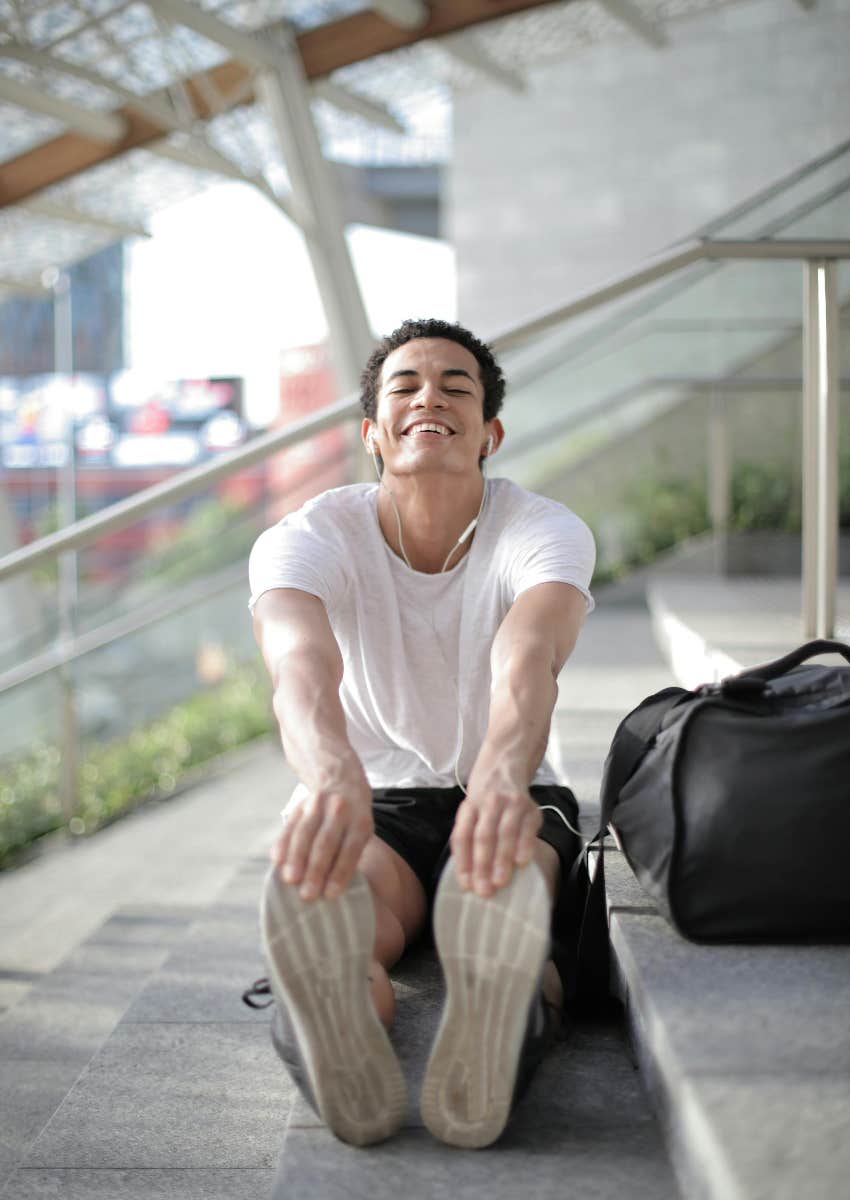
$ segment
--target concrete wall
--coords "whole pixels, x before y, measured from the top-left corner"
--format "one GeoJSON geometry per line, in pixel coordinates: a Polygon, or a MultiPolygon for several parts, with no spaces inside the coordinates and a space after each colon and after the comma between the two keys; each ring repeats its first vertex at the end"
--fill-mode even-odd
{"type": "Polygon", "coordinates": [[[455,149],[446,176],[446,226],[458,252],[459,319],[487,336],[616,275],[848,137],[850,121],[850,0],[820,0],[808,13],[792,0],[756,0],[669,22],[670,46],[658,52],[629,35],[614,38],[528,72],[529,92],[525,98],[488,85],[455,94],[455,149]]]}

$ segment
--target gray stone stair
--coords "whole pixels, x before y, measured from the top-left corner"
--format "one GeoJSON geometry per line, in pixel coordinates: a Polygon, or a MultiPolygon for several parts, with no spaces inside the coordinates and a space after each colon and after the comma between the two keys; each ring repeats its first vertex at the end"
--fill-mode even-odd
{"type": "MultiPolygon", "coordinates": [[[[621,853],[605,853],[608,906],[615,970],[643,1079],[663,1127],[671,1157],[685,1195],[700,1200],[831,1200],[850,1194],[850,945],[697,945],[677,935],[638,884],[621,853]]],[[[660,644],[671,665],[666,682],[692,683],[712,676],[714,667],[729,660],[733,671],[784,652],[799,643],[799,586],[780,581],[670,579],[664,576],[652,591],[653,614],[660,644]],[[682,636],[667,637],[671,628],[682,636]]]]}
{"type": "MultiPolygon", "coordinates": [[[[356,1151],[336,1141],[294,1091],[268,1039],[269,1014],[244,1007],[239,996],[246,985],[263,973],[257,939],[257,902],[266,859],[245,860],[215,902],[200,913],[167,914],[170,943],[150,947],[154,927],[139,914],[137,926],[119,912],[90,941],[115,952],[107,977],[122,980],[111,1006],[87,1022],[84,1040],[70,1018],[61,1037],[44,1035],[40,994],[50,977],[31,992],[32,1028],[70,1063],[32,1119],[2,1194],[3,1200],[90,1200],[195,1197],[216,1200],[246,1195],[284,1197],[393,1197],[402,1185],[412,1197],[460,1195],[513,1198],[526,1187],[541,1198],[563,1197],[565,1178],[590,1197],[674,1199],[679,1195],[657,1124],[647,1105],[621,1022],[582,1027],[556,1049],[539,1072],[506,1137],[488,1153],[458,1151],[439,1144],[423,1129],[417,1108],[418,1086],[441,1004],[442,984],[432,949],[414,950],[397,971],[398,1021],[393,1036],[411,1086],[409,1117],[401,1133],[382,1146],[356,1151]],[[123,974],[135,962],[136,975],[123,974]]],[[[93,979],[73,989],[76,1005],[96,993],[93,979]]]]}
{"type": "Polygon", "coordinates": [[[198,912],[183,906],[128,906],[117,912],[29,990],[28,994],[0,1018],[0,1186],[27,1155],[30,1148],[114,1030],[133,997],[162,963],[198,912]]]}
{"type": "Polygon", "coordinates": [[[668,1147],[686,1196],[704,1200],[829,1200],[850,1194],[850,946],[696,945],[679,936],[648,900],[620,853],[606,854],[606,876],[611,934],[618,980],[642,1074],[665,1131],[668,1147]]]}

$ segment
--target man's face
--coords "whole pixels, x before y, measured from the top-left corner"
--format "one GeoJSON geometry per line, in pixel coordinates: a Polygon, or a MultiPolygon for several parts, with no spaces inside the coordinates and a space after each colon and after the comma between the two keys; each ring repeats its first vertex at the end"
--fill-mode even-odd
{"type": "Polygon", "coordinates": [[[478,462],[492,434],[494,449],[502,437],[501,423],[497,419],[490,422],[483,421],[483,389],[477,360],[470,351],[449,339],[424,338],[410,341],[389,354],[384,362],[378,389],[375,421],[364,419],[362,429],[364,442],[371,429],[386,470],[396,476],[429,472],[458,473],[478,470],[478,462]]]}

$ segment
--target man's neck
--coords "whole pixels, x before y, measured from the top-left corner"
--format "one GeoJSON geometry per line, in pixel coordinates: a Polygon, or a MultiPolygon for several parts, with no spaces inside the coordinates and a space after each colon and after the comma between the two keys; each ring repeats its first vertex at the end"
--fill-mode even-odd
{"type": "MultiPolygon", "coordinates": [[[[394,477],[385,472],[378,493],[378,514],[383,535],[393,551],[402,558],[396,515],[387,488],[391,491],[397,507],[401,523],[404,548],[411,567],[418,571],[431,574],[440,572],[447,557],[462,533],[479,512],[485,483],[483,476],[462,476],[439,474],[394,477]]],[[[468,551],[474,537],[472,533],[450,558],[447,569],[457,565],[468,551]]]]}

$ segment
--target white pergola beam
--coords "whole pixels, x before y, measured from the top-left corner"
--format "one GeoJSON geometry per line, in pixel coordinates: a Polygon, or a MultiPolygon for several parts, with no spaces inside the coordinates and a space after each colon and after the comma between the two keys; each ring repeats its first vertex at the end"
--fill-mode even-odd
{"type": "Polygon", "coordinates": [[[526,83],[521,75],[497,62],[489,53],[476,35],[470,32],[462,32],[440,39],[438,44],[449,56],[483,74],[491,81],[515,93],[523,93],[526,89],[526,83]]]}
{"type": "Polygon", "coordinates": [[[120,140],[126,134],[126,123],[122,118],[110,113],[87,109],[45,91],[0,74],[0,99],[26,110],[48,116],[60,122],[66,127],[94,140],[109,143],[120,140]]]}
{"type": "Polygon", "coordinates": [[[298,48],[292,36],[280,42],[281,61],[277,71],[260,73],[258,94],[272,120],[291,184],[293,198],[300,210],[310,213],[311,223],[304,235],[328,323],[332,356],[340,388],[344,392],[357,387],[362,367],[373,347],[374,342],[345,236],[345,229],[338,189],[330,165],[323,155],[310,103],[312,95],[298,48]]]}
{"type": "Polygon", "coordinates": [[[50,219],[103,230],[119,239],[134,237],[150,238],[151,232],[141,224],[123,221],[116,221],[109,218],[87,212],[67,203],[59,203],[39,198],[35,198],[26,202],[25,207],[28,212],[50,219]]]}
{"type": "Polygon", "coordinates": [[[639,7],[631,0],[599,0],[601,5],[609,15],[627,27],[642,40],[654,48],[661,49],[668,45],[668,39],[666,33],[643,13],[639,7]]]}
{"type": "Polygon", "coordinates": [[[304,229],[309,223],[309,219],[287,200],[276,193],[264,176],[247,174],[237,163],[207,144],[195,143],[187,147],[176,147],[165,141],[149,144],[144,149],[148,152],[192,168],[206,171],[247,184],[258,189],[270,200],[292,221],[304,229]]]}
{"type": "Polygon", "coordinates": [[[163,127],[176,131],[183,128],[183,124],[168,103],[155,96],[141,96],[98,72],[49,53],[16,43],[0,43],[0,57],[6,57],[25,62],[31,66],[69,76],[103,89],[163,127]]]}
{"type": "Polygon", "coordinates": [[[280,64],[280,57],[273,46],[223,21],[218,17],[185,0],[146,0],[148,6],[153,13],[167,20],[190,29],[227,50],[237,60],[253,68],[276,69],[280,64]]]}
{"type": "Polygon", "coordinates": [[[372,124],[396,133],[406,133],[405,128],[388,109],[368,99],[326,80],[322,80],[313,85],[312,92],[316,98],[321,98],[340,110],[359,116],[372,124]]]}
{"type": "Polygon", "coordinates": [[[410,30],[418,28],[428,20],[430,13],[427,5],[421,0],[373,0],[370,6],[374,11],[387,20],[401,28],[410,30]]]}

